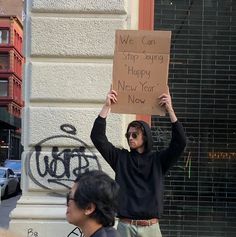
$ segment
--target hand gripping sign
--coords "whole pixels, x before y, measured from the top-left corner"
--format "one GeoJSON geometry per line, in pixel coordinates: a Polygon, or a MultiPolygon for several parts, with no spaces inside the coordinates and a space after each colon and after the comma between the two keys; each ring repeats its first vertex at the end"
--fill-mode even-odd
{"type": "Polygon", "coordinates": [[[165,110],[159,106],[159,101],[158,97],[163,93],[168,93],[168,76],[170,53],[171,31],[154,31],[132,30],[116,30],[116,42],[113,63],[113,77],[112,88],[118,92],[118,103],[112,106],[112,112],[117,113],[137,114],[158,115],[165,115],[165,110]]]}

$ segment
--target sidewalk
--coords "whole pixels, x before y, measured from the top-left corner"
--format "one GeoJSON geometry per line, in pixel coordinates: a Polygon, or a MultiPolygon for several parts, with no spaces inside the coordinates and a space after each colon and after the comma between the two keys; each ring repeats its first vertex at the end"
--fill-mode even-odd
{"type": "Polygon", "coordinates": [[[1,199],[0,208],[0,228],[4,228],[8,229],[10,220],[9,215],[12,210],[16,207],[16,203],[21,196],[22,195],[19,195],[12,197],[8,199],[2,200],[1,199]]]}

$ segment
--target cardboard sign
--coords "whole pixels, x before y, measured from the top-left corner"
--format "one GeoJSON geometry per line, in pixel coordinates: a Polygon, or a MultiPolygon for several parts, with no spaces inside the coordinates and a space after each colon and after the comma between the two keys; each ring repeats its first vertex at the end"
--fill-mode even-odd
{"type": "Polygon", "coordinates": [[[113,63],[113,75],[112,88],[118,92],[118,102],[112,106],[111,111],[115,113],[137,114],[160,115],[165,115],[165,110],[159,106],[159,101],[158,97],[163,93],[168,93],[168,76],[170,52],[171,31],[149,31],[127,30],[116,30],[116,42],[113,63]]]}

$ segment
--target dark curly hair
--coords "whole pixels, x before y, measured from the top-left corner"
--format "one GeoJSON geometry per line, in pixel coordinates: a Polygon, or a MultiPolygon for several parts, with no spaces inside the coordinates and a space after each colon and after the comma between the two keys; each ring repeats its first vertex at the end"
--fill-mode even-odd
{"type": "Polygon", "coordinates": [[[94,219],[105,227],[108,226],[113,226],[115,222],[115,217],[118,204],[117,205],[119,187],[117,183],[105,173],[99,170],[91,170],[79,175],[76,179],[74,183],[78,183],[76,190],[74,194],[74,199],[75,203],[79,208],[84,209],[88,207],[92,202],[96,207],[95,211],[88,216],[94,219]]]}

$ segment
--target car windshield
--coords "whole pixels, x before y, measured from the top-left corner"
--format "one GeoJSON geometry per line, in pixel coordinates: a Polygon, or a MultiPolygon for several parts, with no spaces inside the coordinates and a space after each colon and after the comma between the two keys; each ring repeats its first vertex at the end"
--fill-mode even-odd
{"type": "Polygon", "coordinates": [[[5,178],[6,176],[6,171],[2,169],[0,169],[0,178],[5,178]]]}

